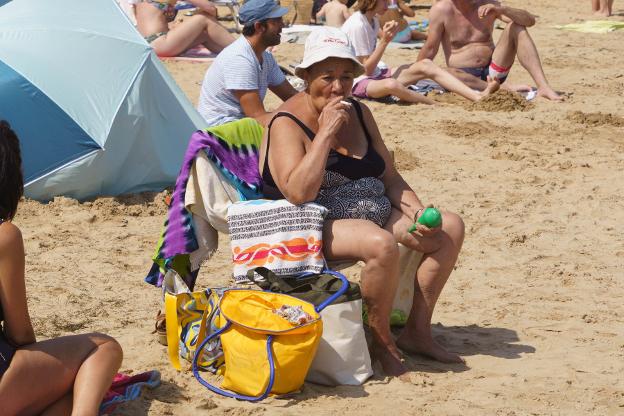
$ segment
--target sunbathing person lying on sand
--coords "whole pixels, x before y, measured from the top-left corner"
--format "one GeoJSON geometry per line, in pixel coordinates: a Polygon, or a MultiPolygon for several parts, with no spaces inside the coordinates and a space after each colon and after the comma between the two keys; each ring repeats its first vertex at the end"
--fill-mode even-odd
{"type": "Polygon", "coordinates": [[[397,33],[391,42],[406,43],[415,40],[426,40],[427,36],[426,33],[411,28],[404,16],[413,17],[415,16],[415,12],[402,0],[390,0],[387,11],[379,18],[382,28],[386,22],[395,21],[399,24],[397,33]]]}
{"type": "Polygon", "coordinates": [[[97,333],[68,336],[37,342],[29,315],[25,290],[25,257],[23,241],[19,228],[11,222],[23,192],[23,183],[20,152],[18,138],[3,119],[0,123],[0,321],[3,325],[0,329],[0,412],[3,416],[26,415],[75,415],[98,416],[101,402],[121,364],[122,352],[120,345],[111,337],[97,333]]]}
{"type": "Polygon", "coordinates": [[[358,0],[356,7],[357,11],[349,18],[341,28],[348,36],[358,58],[365,68],[365,74],[354,80],[352,95],[361,98],[381,98],[389,96],[394,96],[406,102],[416,103],[435,104],[432,100],[406,87],[422,79],[432,79],[447,90],[454,92],[472,101],[477,101],[499,88],[498,82],[493,81],[487,85],[483,92],[478,92],[470,88],[448,72],[434,64],[431,60],[425,60],[409,65],[403,65],[396,68],[389,68],[381,63],[381,59],[388,45],[396,35],[399,28],[398,22],[393,21],[387,22],[380,31],[378,16],[383,14],[387,9],[387,0],[358,0]],[[380,39],[376,41],[379,33],[380,39]]]}
{"type": "Polygon", "coordinates": [[[170,29],[168,24],[176,18],[175,0],[142,0],[135,5],[135,13],[138,30],[145,39],[154,49],[158,56],[176,56],[193,47],[202,44],[213,52],[218,53],[235,40],[229,31],[216,21],[217,9],[209,0],[188,0],[198,8],[199,12],[187,18],[170,29]]]}
{"type": "MultiPolygon", "coordinates": [[[[438,52],[440,44],[442,44],[448,68],[453,74],[469,86],[482,91],[489,86],[486,82],[488,77],[504,83],[517,55],[521,64],[529,73],[537,85],[537,95],[552,100],[562,100],[562,97],[553,90],[546,79],[536,47],[527,29],[535,24],[535,17],[527,11],[503,6],[498,1],[484,0],[438,0],[430,9],[428,37],[418,56],[419,61],[434,59],[438,52]],[[497,18],[508,23],[497,44],[494,44],[492,35],[497,18]]],[[[514,91],[530,90],[531,86],[502,84],[504,88],[514,91]]]]}
{"type": "Polygon", "coordinates": [[[362,294],[368,308],[368,319],[373,339],[372,353],[388,375],[400,375],[407,371],[398,348],[408,353],[422,354],[443,362],[463,362],[458,355],[448,352],[433,339],[430,326],[434,307],[457,259],[464,237],[464,225],[459,215],[444,211],[442,227],[430,228],[420,225],[414,234],[407,229],[422,212],[424,206],[415,193],[396,170],[370,109],[357,101],[349,99],[354,78],[364,71],[345,35],[335,28],[325,27],[312,32],[306,42],[303,60],[296,68],[296,75],[306,80],[306,89],[283,103],[265,131],[259,163],[265,197],[271,199],[286,199],[295,205],[314,201],[328,208],[323,234],[323,251],[326,258],[332,260],[358,259],[365,263],[361,278],[362,294]],[[415,274],[415,292],[411,312],[404,330],[395,343],[390,330],[389,320],[399,276],[399,243],[425,254],[415,274]]]}

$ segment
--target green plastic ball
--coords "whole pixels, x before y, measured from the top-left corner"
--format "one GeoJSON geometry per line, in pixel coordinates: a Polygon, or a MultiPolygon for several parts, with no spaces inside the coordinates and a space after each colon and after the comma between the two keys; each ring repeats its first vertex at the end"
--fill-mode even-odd
{"type": "Polygon", "coordinates": [[[417,222],[426,226],[430,228],[435,228],[441,226],[442,222],[442,217],[440,212],[436,208],[428,207],[422,213],[418,219],[417,222]]]}
{"type": "Polygon", "coordinates": [[[405,326],[405,325],[407,321],[407,315],[401,310],[395,309],[391,311],[390,320],[390,325],[393,326],[400,326],[398,327],[405,326]]]}

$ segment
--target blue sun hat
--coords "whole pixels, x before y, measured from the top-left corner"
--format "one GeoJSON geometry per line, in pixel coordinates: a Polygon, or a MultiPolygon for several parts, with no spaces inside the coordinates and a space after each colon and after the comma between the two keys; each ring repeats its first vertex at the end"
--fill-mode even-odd
{"type": "Polygon", "coordinates": [[[239,16],[240,22],[244,25],[250,25],[256,22],[268,19],[281,17],[288,13],[288,9],[280,6],[273,0],[249,0],[239,9],[239,16]]]}

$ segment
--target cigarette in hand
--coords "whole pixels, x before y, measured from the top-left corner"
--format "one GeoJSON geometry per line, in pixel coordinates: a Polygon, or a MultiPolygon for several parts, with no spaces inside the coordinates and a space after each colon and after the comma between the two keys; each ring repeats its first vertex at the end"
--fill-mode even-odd
{"type": "Polygon", "coordinates": [[[344,100],[342,100],[339,102],[345,105],[349,106],[353,105],[349,102],[344,100]]]}

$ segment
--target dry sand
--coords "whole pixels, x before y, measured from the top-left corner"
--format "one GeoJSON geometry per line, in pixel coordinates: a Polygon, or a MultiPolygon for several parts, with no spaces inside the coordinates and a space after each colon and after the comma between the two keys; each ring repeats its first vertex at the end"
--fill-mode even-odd
{"type": "MultiPolygon", "coordinates": [[[[624,193],[624,101],[624,31],[603,35],[558,31],[551,27],[588,17],[588,0],[514,1],[508,3],[529,9],[541,17],[532,32],[552,85],[569,96],[562,105],[540,100],[523,109],[502,96],[476,106],[454,98],[437,107],[370,104],[388,146],[395,151],[398,167],[423,201],[461,213],[467,225],[467,237],[459,263],[440,299],[434,317],[435,339],[465,357],[468,365],[446,365],[415,357],[407,357],[412,383],[378,377],[359,387],[323,387],[307,384],[303,393],[287,399],[270,398],[259,404],[243,403],[213,395],[196,382],[189,372],[177,373],[168,363],[165,350],[150,333],[160,302],[160,291],[142,282],[165,216],[163,193],[103,199],[81,204],[62,197],[47,205],[29,201],[23,204],[16,220],[26,239],[29,304],[38,338],[100,330],[117,337],[126,351],[122,370],[134,373],[154,369],[162,371],[163,386],[116,410],[118,415],[275,414],[389,414],[478,415],[573,414],[624,415],[624,284],[623,207],[621,197],[624,193]]],[[[166,66],[194,104],[206,64],[170,62],[166,66]]],[[[226,282],[228,239],[223,236],[218,254],[202,271],[198,284],[205,287],[226,282]]],[[[302,45],[281,45],[275,53],[281,64],[296,63],[303,51],[302,45]]],[[[393,49],[385,59],[391,66],[415,59],[415,52],[393,49]]],[[[516,64],[509,81],[526,84],[531,78],[516,64]]],[[[616,12],[622,14],[624,5],[615,1],[616,12]]],[[[270,95],[268,107],[275,107],[278,101],[270,95]]],[[[357,277],[357,267],[348,274],[357,277]]]]}

